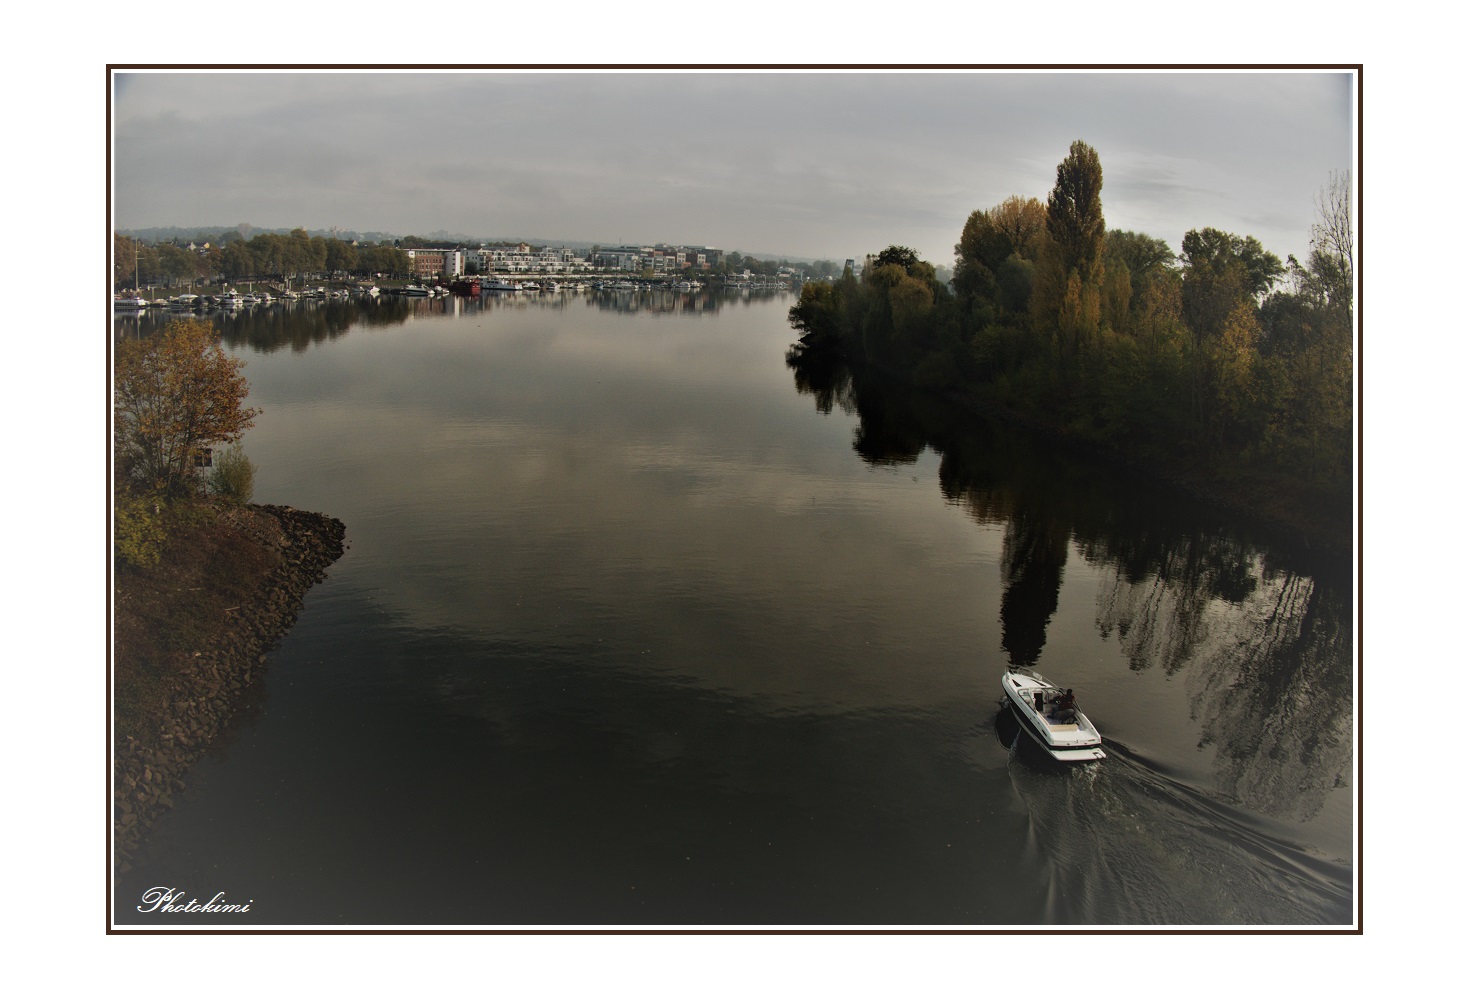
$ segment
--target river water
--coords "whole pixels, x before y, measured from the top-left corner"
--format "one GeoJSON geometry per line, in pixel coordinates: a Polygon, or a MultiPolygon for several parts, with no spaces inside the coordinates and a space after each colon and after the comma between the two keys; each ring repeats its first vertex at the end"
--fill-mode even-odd
{"type": "MultiPolygon", "coordinates": [[[[789,293],[578,292],[270,308],[217,320],[263,412],[242,445],[258,467],[255,499],[323,512],[346,522],[349,547],[276,651],[245,712],[204,759],[114,892],[117,926],[172,923],[135,910],[144,889],[160,885],[251,904],[249,924],[274,926],[865,927],[1341,926],[1355,923],[1353,584],[1351,565],[961,410],[812,362],[787,361],[789,293]],[[1106,761],[1065,769],[1040,753],[997,704],[1007,667],[1031,668],[1071,688],[1108,741],[1106,761]]],[[[125,319],[120,337],[155,323],[125,319]]]]}

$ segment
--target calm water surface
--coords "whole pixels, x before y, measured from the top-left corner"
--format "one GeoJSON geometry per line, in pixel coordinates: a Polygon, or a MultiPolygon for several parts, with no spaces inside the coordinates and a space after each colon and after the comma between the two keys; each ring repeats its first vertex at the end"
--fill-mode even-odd
{"type": "Polygon", "coordinates": [[[259,467],[255,499],[325,512],[346,522],[349,547],[275,653],[247,712],[191,772],[189,786],[115,890],[118,925],[164,923],[132,909],[154,884],[251,901],[254,925],[1325,925],[1354,920],[1352,581],[1347,563],[1325,562],[1236,521],[939,404],[787,356],[789,295],[567,294],[268,310],[219,321],[263,412],[243,446],[259,467]],[[1064,770],[1036,750],[997,706],[1006,667],[1029,667],[1072,687],[1109,742],[1105,762],[1064,770]]]}

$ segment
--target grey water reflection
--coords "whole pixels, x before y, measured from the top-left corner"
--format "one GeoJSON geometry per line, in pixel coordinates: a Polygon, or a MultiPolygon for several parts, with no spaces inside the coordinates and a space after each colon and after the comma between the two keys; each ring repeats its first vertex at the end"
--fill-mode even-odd
{"type": "Polygon", "coordinates": [[[1350,573],[1346,558],[1311,554],[1295,542],[1264,537],[1224,514],[1164,489],[1140,484],[1096,459],[1083,459],[948,403],[903,390],[796,346],[788,357],[799,391],[813,396],[821,413],[837,407],[856,418],[853,449],[873,464],[910,464],[928,447],[940,454],[940,490],[981,524],[1005,529],[1000,567],[1002,644],[1011,665],[1031,667],[1041,660],[1072,555],[1097,573],[1094,627],[1138,675],[1185,677],[1193,748],[1210,755],[1210,789],[1251,812],[1302,823],[1319,815],[1330,796],[1350,786],[1354,736],[1350,573]]]}
{"type": "Polygon", "coordinates": [[[562,311],[574,305],[633,315],[713,315],[723,309],[770,301],[783,295],[783,291],[714,287],[683,291],[663,283],[621,288],[610,285],[568,286],[553,290],[503,292],[488,290],[473,296],[408,297],[385,293],[327,298],[280,299],[238,308],[202,308],[187,312],[158,307],[113,314],[114,338],[139,338],[160,330],[172,319],[185,317],[209,320],[220,333],[224,346],[273,352],[285,349],[300,353],[320,343],[336,340],[352,329],[401,326],[411,318],[474,316],[481,313],[562,311]]]}

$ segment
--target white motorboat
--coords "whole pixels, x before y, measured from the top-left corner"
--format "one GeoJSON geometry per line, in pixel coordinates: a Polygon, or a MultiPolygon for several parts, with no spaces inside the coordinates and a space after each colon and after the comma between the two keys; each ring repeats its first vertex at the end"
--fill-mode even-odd
{"type": "Polygon", "coordinates": [[[427,287],[413,284],[401,288],[400,293],[405,296],[416,297],[426,297],[430,296],[430,291],[427,287]]]}
{"type": "Polygon", "coordinates": [[[234,288],[223,291],[216,296],[215,303],[218,305],[230,308],[241,308],[244,304],[244,298],[234,288]]]}
{"type": "Polygon", "coordinates": [[[149,301],[139,296],[133,296],[131,297],[115,297],[113,304],[115,310],[140,310],[150,306],[149,301]]]}
{"type": "Polygon", "coordinates": [[[1057,687],[1038,673],[1009,671],[1002,675],[1003,689],[1018,722],[1055,760],[1066,762],[1093,761],[1105,758],[1101,736],[1095,727],[1071,701],[1071,691],[1057,687]]]}

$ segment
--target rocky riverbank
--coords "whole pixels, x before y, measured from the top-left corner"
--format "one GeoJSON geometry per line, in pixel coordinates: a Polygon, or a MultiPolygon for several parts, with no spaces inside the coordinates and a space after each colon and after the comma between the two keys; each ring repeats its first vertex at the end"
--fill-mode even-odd
{"type": "Polygon", "coordinates": [[[244,507],[211,506],[181,536],[182,542],[165,558],[160,570],[118,578],[115,621],[114,845],[119,872],[129,870],[144,832],[173,802],[174,795],[184,788],[186,772],[238,711],[242,694],[262,672],[267,654],[293,626],[311,587],[325,579],[327,569],[346,549],[344,523],[324,515],[277,506],[256,505],[244,507]]]}

